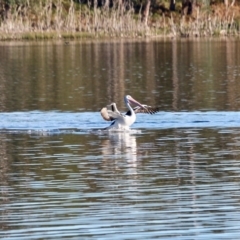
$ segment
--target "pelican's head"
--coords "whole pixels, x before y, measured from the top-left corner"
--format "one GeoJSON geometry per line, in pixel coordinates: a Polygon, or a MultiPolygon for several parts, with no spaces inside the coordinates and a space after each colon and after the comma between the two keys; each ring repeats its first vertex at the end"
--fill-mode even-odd
{"type": "Polygon", "coordinates": [[[124,99],[126,104],[133,104],[134,106],[138,106],[146,110],[147,110],[145,106],[144,106],[129,95],[126,95],[124,99]]]}
{"type": "Polygon", "coordinates": [[[131,103],[136,105],[137,104],[141,104],[129,95],[126,95],[124,99],[126,103],[132,104],[131,103]]]}

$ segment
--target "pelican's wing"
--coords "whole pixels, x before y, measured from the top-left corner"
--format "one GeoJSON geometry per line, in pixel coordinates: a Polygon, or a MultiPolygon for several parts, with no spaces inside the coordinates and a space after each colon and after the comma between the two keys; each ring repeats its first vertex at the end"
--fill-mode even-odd
{"type": "MultiPolygon", "coordinates": [[[[160,111],[160,109],[158,108],[154,108],[150,106],[146,105],[141,105],[145,107],[144,108],[139,106],[134,107],[133,109],[136,114],[139,113],[155,114],[155,113],[160,111]]],[[[130,115],[131,114],[130,111],[130,109],[126,114],[126,115],[130,115]]]]}
{"type": "Polygon", "coordinates": [[[143,108],[138,106],[134,108],[135,113],[142,113],[155,114],[155,113],[160,111],[160,110],[159,108],[155,108],[147,105],[142,105],[145,107],[143,108]]]}
{"type": "Polygon", "coordinates": [[[112,104],[105,106],[107,107],[102,108],[100,112],[102,117],[103,117],[104,120],[108,121],[112,121],[116,119],[120,116],[122,115],[118,110],[116,104],[114,103],[110,103],[112,104]]]}

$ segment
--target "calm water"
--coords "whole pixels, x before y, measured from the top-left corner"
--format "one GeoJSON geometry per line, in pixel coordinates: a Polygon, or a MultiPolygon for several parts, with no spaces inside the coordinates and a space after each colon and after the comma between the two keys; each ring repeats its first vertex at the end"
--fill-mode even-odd
{"type": "Polygon", "coordinates": [[[217,40],[146,41],[72,42],[67,46],[64,42],[0,43],[0,226],[0,239],[160,239],[238,239],[240,234],[240,111],[240,41],[221,39],[217,40]],[[109,125],[100,118],[99,109],[114,100],[121,110],[125,110],[123,99],[125,94],[130,94],[142,103],[160,107],[162,111],[153,116],[139,114],[130,132],[106,132],[99,130],[109,125]]]}

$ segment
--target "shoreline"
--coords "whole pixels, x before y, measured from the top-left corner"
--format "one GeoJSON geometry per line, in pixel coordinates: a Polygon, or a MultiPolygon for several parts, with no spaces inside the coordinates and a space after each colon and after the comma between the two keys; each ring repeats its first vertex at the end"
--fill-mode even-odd
{"type": "Polygon", "coordinates": [[[171,37],[149,37],[133,38],[129,37],[119,38],[111,38],[107,37],[101,38],[81,38],[63,39],[59,38],[49,39],[34,39],[36,40],[28,39],[16,39],[5,41],[0,41],[0,47],[9,46],[35,45],[60,45],[68,47],[69,46],[73,46],[80,43],[87,44],[93,44],[97,43],[102,44],[110,44],[133,43],[139,43],[160,42],[178,43],[176,42],[185,43],[212,42],[210,43],[219,42],[240,42],[240,37],[232,36],[215,36],[213,37],[190,37],[186,38],[178,37],[173,38],[171,37]]]}
{"type": "Polygon", "coordinates": [[[240,34],[232,35],[223,34],[207,36],[175,36],[171,34],[165,35],[147,35],[131,36],[125,35],[127,36],[111,36],[107,35],[101,36],[94,34],[84,33],[74,33],[70,34],[66,33],[59,34],[59,32],[37,32],[31,33],[25,32],[27,33],[17,33],[12,34],[12,33],[1,36],[0,32],[0,42],[4,43],[10,41],[37,41],[63,41],[67,44],[72,41],[83,40],[114,40],[112,41],[119,40],[129,40],[133,41],[144,40],[167,40],[165,39],[172,40],[201,40],[212,39],[210,40],[217,39],[240,39],[240,34]]]}

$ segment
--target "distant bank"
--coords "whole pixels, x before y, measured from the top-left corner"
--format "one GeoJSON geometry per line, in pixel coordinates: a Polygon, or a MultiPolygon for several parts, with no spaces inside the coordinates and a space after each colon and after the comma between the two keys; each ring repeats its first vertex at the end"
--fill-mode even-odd
{"type": "Polygon", "coordinates": [[[142,3],[137,1],[126,1],[102,0],[88,1],[84,0],[78,1],[52,0],[30,1],[32,0],[15,1],[13,0],[11,4],[6,1],[0,1],[0,40],[18,40],[51,39],[104,38],[106,37],[117,38],[167,37],[195,37],[230,36],[240,36],[240,4],[235,1],[196,1],[192,0],[178,1],[160,1],[160,2],[148,0],[142,3]],[[204,5],[203,2],[210,2],[204,5]]]}

